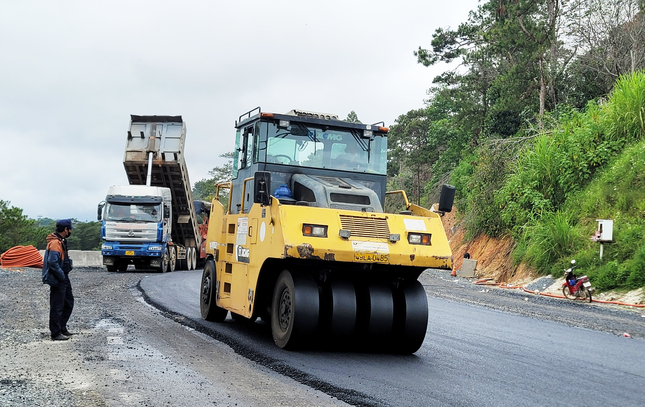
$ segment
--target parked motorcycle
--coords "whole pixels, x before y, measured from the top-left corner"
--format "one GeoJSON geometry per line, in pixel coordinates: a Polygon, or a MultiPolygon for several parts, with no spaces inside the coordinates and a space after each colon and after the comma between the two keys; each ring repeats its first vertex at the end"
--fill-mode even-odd
{"type": "Polygon", "coordinates": [[[591,285],[587,276],[578,277],[574,274],[575,266],[575,260],[571,260],[572,267],[565,270],[565,281],[562,290],[564,296],[569,299],[582,299],[588,302],[592,302],[592,293],[595,289],[591,285]]]}

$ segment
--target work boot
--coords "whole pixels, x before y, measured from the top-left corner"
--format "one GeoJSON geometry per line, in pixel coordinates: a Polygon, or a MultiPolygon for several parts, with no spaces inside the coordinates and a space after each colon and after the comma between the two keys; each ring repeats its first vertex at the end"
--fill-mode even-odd
{"type": "Polygon", "coordinates": [[[68,340],[69,338],[69,337],[64,335],[61,333],[56,336],[52,336],[52,340],[57,341],[68,340]]]}

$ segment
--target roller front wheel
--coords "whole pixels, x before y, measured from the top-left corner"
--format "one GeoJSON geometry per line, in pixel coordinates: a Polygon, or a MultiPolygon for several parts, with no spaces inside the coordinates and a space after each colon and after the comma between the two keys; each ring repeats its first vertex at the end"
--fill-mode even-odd
{"type": "Polygon", "coordinates": [[[200,309],[202,318],[208,321],[221,322],[226,318],[228,311],[216,305],[216,277],[215,264],[212,260],[208,260],[205,265],[202,276],[200,298],[200,309]]]}
{"type": "Polygon", "coordinates": [[[320,300],[316,283],[307,276],[294,273],[284,270],[279,276],[274,287],[271,311],[271,328],[274,341],[278,347],[286,349],[293,348],[303,343],[306,339],[314,334],[318,325],[320,300]]]}

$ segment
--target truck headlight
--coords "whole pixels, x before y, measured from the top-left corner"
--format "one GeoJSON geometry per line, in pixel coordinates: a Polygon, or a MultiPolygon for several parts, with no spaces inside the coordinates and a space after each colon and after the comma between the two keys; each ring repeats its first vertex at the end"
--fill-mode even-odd
{"type": "Polygon", "coordinates": [[[322,237],[327,237],[327,226],[323,225],[303,224],[302,233],[303,231],[303,236],[322,237]]]}
{"type": "Polygon", "coordinates": [[[102,246],[102,250],[113,250],[113,247],[111,245],[103,244],[102,246]]]}
{"type": "Polygon", "coordinates": [[[162,247],[160,246],[149,246],[148,250],[149,249],[151,251],[161,251],[162,249],[162,247]]]}
{"type": "Polygon", "coordinates": [[[430,244],[431,238],[430,240],[431,235],[429,234],[413,233],[408,233],[408,241],[410,244],[423,245],[430,245],[430,244]]]}

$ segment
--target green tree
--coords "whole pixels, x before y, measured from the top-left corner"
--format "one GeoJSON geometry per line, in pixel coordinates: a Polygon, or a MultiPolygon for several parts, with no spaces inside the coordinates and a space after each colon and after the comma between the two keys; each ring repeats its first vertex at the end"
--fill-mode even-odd
{"type": "Polygon", "coordinates": [[[80,250],[100,250],[101,248],[102,241],[100,237],[101,222],[95,221],[89,222],[75,222],[74,224],[75,228],[71,237],[70,235],[69,249],[80,250]],[[71,239],[75,239],[72,243],[71,239]]]}
{"type": "Polygon", "coordinates": [[[431,177],[431,168],[428,145],[429,127],[431,123],[427,116],[426,109],[418,109],[399,116],[396,123],[390,128],[389,139],[391,154],[389,166],[392,176],[399,176],[394,179],[397,189],[406,189],[410,195],[410,199],[415,203],[420,204],[423,189],[431,177]]]}
{"type": "MultiPolygon", "coordinates": [[[[67,238],[69,250],[85,250],[89,251],[96,250],[100,250],[102,242],[100,235],[100,230],[102,225],[99,221],[81,222],[73,218],[71,218],[74,228],[71,236],[67,238]]],[[[55,228],[56,220],[49,218],[40,218],[35,221],[37,227],[42,228],[47,234],[55,232],[55,228]]],[[[39,249],[46,249],[45,237],[36,247],[39,249]]]]}
{"type": "Polygon", "coordinates": [[[355,123],[362,123],[359,119],[356,113],[352,110],[348,115],[346,119],[345,120],[346,122],[355,123]]]}
{"type": "Polygon", "coordinates": [[[48,232],[46,228],[36,226],[36,221],[28,218],[23,214],[23,210],[19,208],[9,206],[11,202],[0,200],[0,254],[15,246],[23,246],[32,245],[38,248],[42,247],[48,232]]]}
{"type": "Polygon", "coordinates": [[[229,182],[232,180],[232,173],[234,152],[230,151],[219,156],[226,159],[226,163],[222,166],[215,166],[208,174],[211,178],[201,180],[195,183],[193,190],[193,199],[200,200],[211,201],[216,193],[216,186],[218,183],[229,182]]]}

